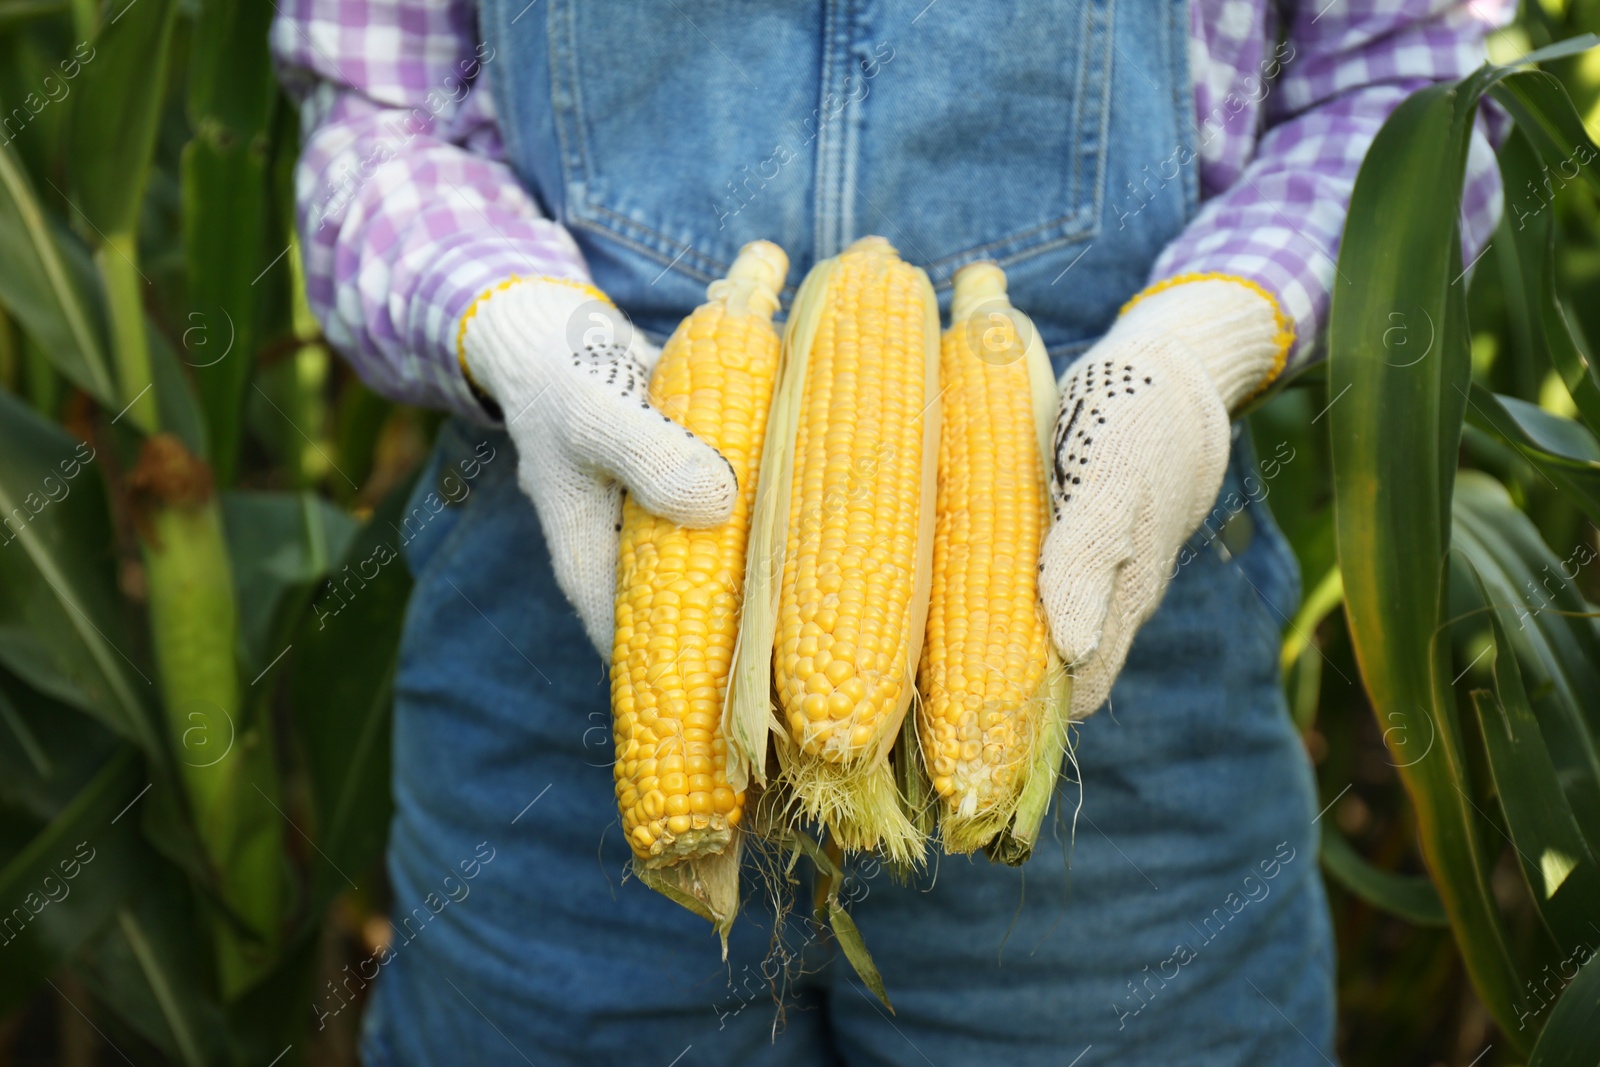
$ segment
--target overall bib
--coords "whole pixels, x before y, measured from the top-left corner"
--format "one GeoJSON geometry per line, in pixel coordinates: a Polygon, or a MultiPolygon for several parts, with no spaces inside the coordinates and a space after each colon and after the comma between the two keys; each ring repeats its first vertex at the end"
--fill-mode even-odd
{"type": "MultiPolygon", "coordinates": [[[[388,848],[396,939],[381,959],[363,1041],[367,1064],[732,1064],[1297,1065],[1332,1061],[1332,940],[1318,871],[1314,780],[1279,691],[1279,633],[1299,598],[1296,563],[1263,504],[1281,453],[1259,465],[1241,435],[1213,518],[1190,540],[1160,609],[1139,634],[1109,703],[1077,733],[1078,786],[1065,780],[1035,856],[1023,869],[937,856],[915,886],[897,886],[870,862],[856,865],[846,895],[896,1009],[888,1016],[828,941],[791,915],[780,927],[786,955],[772,953],[774,919],[753,879],[724,964],[710,925],[623,875],[629,852],[616,819],[607,672],[555,583],[534,508],[517,489],[513,446],[501,433],[448,423],[413,500],[404,553],[416,577],[396,681],[394,819],[388,848]],[[1216,538],[1229,518],[1254,536],[1216,538]]],[[[1197,205],[1195,170],[1154,176],[1193,135],[1184,0],[959,3],[955,0],[663,0],[482,0],[493,92],[511,163],[547,211],[573,232],[600,287],[659,342],[752,239],[774,239],[792,257],[786,303],[809,266],[865,234],[881,233],[932,276],[947,313],[952,272],[978,258],[1006,267],[1013,301],[1035,320],[1059,370],[1102,334],[1197,205]]]]}

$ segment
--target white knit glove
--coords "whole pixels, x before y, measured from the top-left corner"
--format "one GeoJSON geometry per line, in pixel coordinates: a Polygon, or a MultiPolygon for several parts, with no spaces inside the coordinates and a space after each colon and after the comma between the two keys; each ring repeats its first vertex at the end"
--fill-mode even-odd
{"type": "Polygon", "coordinates": [[[596,288],[553,279],[533,278],[513,281],[483,296],[462,316],[460,355],[472,382],[498,402],[519,458],[518,481],[538,513],[558,584],[576,609],[595,647],[609,660],[613,638],[615,589],[622,493],[626,489],[647,510],[685,526],[708,527],[728,520],[737,495],[736,477],[730,464],[713,448],[654,408],[647,397],[648,380],[658,352],[596,288]]]}
{"type": "Polygon", "coordinates": [[[1041,553],[1040,592],[1057,648],[1074,675],[1071,717],[1083,719],[1104,703],[1136,632],[1158,607],[1181,546],[1206,516],[1220,488],[1230,449],[1229,413],[1272,377],[1287,349],[1289,324],[1266,293],[1238,281],[1205,277],[1150,291],[1126,308],[1109,333],[1068,369],[1061,381],[1061,409],[1054,435],[1055,460],[1051,480],[1055,521],[1041,553]]]}

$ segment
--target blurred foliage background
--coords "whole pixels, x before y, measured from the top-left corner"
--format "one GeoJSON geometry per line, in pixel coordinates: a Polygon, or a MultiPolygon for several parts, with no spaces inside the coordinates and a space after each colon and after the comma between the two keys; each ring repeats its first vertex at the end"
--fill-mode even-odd
{"type": "MultiPolygon", "coordinates": [[[[1250,416],[1258,454],[1300,457],[1263,485],[1301,564],[1305,602],[1285,628],[1284,659],[1287,699],[1317,771],[1323,804],[1323,866],[1337,932],[1340,1057],[1349,1066],[1528,1063],[1529,1043],[1587,959],[1582,1011],[1575,990],[1567,1018],[1600,1036],[1595,954],[1600,947],[1600,892],[1594,882],[1560,885],[1579,933],[1571,937],[1546,915],[1554,896],[1518,862],[1534,849],[1507,817],[1510,783],[1486,751],[1485,686],[1497,686],[1513,645],[1556,769],[1543,777],[1560,780],[1591,851],[1600,828],[1592,791],[1595,729],[1600,723],[1600,652],[1593,615],[1600,592],[1593,439],[1561,465],[1503,418],[1506,406],[1553,429],[1595,419],[1576,404],[1594,391],[1594,367],[1585,338],[1600,338],[1600,214],[1592,151],[1544,145],[1536,154],[1515,134],[1500,152],[1507,210],[1499,232],[1471,271],[1457,338],[1449,338],[1444,303],[1424,332],[1397,279],[1428,272],[1418,249],[1449,247],[1420,215],[1449,231],[1449,171],[1454,164],[1414,132],[1397,130],[1410,155],[1375,146],[1371,167],[1399,187],[1409,166],[1418,180],[1385,217],[1359,187],[1339,265],[1365,291],[1358,300],[1336,291],[1329,377],[1308,376],[1250,416]],[[1372,518],[1396,538],[1423,519],[1404,497],[1438,478],[1405,483],[1407,460],[1426,466],[1412,439],[1379,439],[1378,427],[1404,421],[1399,391],[1388,391],[1366,422],[1346,391],[1366,364],[1381,364],[1377,393],[1414,374],[1436,323],[1442,340],[1460,346],[1462,382],[1438,389],[1466,410],[1458,449],[1445,426],[1445,462],[1458,461],[1454,543],[1494,588],[1482,599],[1456,558],[1445,570],[1438,622],[1446,664],[1432,716],[1410,717],[1398,705],[1374,704],[1343,604],[1345,572],[1372,567],[1370,542],[1339,543],[1351,532],[1337,514],[1349,485],[1334,470],[1352,451],[1343,443],[1367,433],[1393,457],[1375,462],[1396,484],[1372,518]],[[1478,850],[1479,892],[1498,915],[1497,931],[1447,921],[1418,844],[1439,830],[1418,817],[1429,786],[1406,778],[1455,712],[1460,703],[1460,772],[1434,788],[1457,804],[1478,850]],[[1475,987],[1459,945],[1487,941],[1513,960],[1498,1021],[1475,987]],[[1340,329],[1360,317],[1359,303],[1368,305],[1360,344],[1340,329]],[[1558,736],[1550,724],[1560,717],[1580,721],[1574,737],[1558,736]],[[1492,634],[1481,610],[1485,599],[1494,604],[1501,631],[1492,634]],[[1389,263],[1362,258],[1379,248],[1389,263]]],[[[1527,0],[1514,25],[1490,39],[1491,60],[1500,64],[1600,28],[1600,3],[1527,0]]],[[[1543,62],[1571,99],[1568,135],[1600,132],[1600,49],[1543,62]]],[[[1363,620],[1373,645],[1402,641],[1403,611],[1390,604],[1385,618],[1363,620]]],[[[1533,1057],[1538,1063],[1600,1063],[1593,1039],[1561,1057],[1552,1046],[1533,1057]]],[[[1409,592],[1390,576],[1382,591],[1399,600],[1409,592]]],[[[1437,287],[1463,276],[1459,255],[1437,287]]],[[[1524,100],[1518,128],[1556,124],[1531,121],[1524,100]]]]}
{"type": "MultiPolygon", "coordinates": [[[[235,0],[0,0],[0,1064],[351,1063],[365,985],[348,970],[389,940],[380,856],[388,815],[388,687],[409,579],[399,566],[353,580],[348,566],[372,557],[430,442],[438,418],[376,397],[329,351],[305,305],[290,219],[297,116],[274,84],[265,42],[272,5],[235,0]],[[314,605],[333,593],[351,607],[330,621],[314,605]]],[[[1286,693],[1324,792],[1324,863],[1338,938],[1341,1056],[1349,1065],[1521,1064],[1577,968],[1570,924],[1595,920],[1589,955],[1600,946],[1600,901],[1593,894],[1600,701],[1600,632],[1585,614],[1600,594],[1595,421],[1600,399],[1582,337],[1600,337],[1600,184],[1538,170],[1575,137],[1535,84],[1529,112],[1558,133],[1507,152],[1508,195],[1546,220],[1555,251],[1546,264],[1512,218],[1474,270],[1456,343],[1494,417],[1439,420],[1450,472],[1460,463],[1456,527],[1466,523],[1497,608],[1448,615],[1447,682],[1430,699],[1463,702],[1457,790],[1483,817],[1476,829],[1438,823],[1424,779],[1404,776],[1418,723],[1371,700],[1383,687],[1359,602],[1340,611],[1363,514],[1343,501],[1361,457],[1334,447],[1373,406],[1339,387],[1361,353],[1284,391],[1251,416],[1266,496],[1302,562],[1306,604],[1285,629],[1286,693]],[[1550,775],[1519,793],[1504,775],[1522,765],[1483,737],[1484,699],[1515,716],[1520,692],[1544,731],[1575,721],[1578,739],[1548,736],[1550,775]],[[1545,894],[1519,858],[1525,827],[1577,823],[1579,854],[1545,894]],[[1423,863],[1454,841],[1477,858],[1479,887],[1433,884],[1423,863]],[[1464,916],[1475,895],[1491,897],[1488,922],[1464,916]],[[1482,963],[1492,941],[1510,963],[1482,963]],[[1546,805],[1530,825],[1523,796],[1546,805]],[[1557,651],[1518,642],[1531,631],[1557,651]]],[[[1600,0],[1536,0],[1492,44],[1498,62],[1600,27],[1600,0]]],[[[1590,131],[1600,130],[1600,50],[1546,62],[1590,131]]],[[[1408,236],[1394,232],[1371,272],[1391,271],[1408,236]]],[[[1446,567],[1439,580],[1470,601],[1470,574],[1446,567]]],[[[1428,483],[1449,509],[1449,476],[1428,470],[1428,483]]]]}

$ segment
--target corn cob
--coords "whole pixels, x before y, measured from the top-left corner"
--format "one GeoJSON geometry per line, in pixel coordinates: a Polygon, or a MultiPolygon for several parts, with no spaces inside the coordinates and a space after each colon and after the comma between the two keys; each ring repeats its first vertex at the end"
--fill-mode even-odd
{"type": "MultiPolygon", "coordinates": [[[[1059,766],[1064,735],[1063,671],[1054,656],[1037,589],[1037,561],[1049,520],[1045,464],[1057,392],[1049,361],[1030,324],[1006,299],[1004,273],[991,262],[964,267],[955,277],[950,329],[942,337],[940,375],[944,390],[929,619],[919,672],[918,735],[932,786],[941,799],[940,829],[946,851],[966,853],[987,845],[1011,823],[1038,756],[1051,768],[1059,766]]],[[[1019,826],[1029,848],[1038,826],[1019,826]]]]}
{"type": "Polygon", "coordinates": [[[289,908],[289,886],[283,875],[282,823],[259,799],[274,803],[278,793],[271,722],[243,696],[236,661],[239,609],[221,509],[211,469],[170,432],[145,437],[129,481],[133,519],[139,537],[148,601],[151,640],[173,754],[204,855],[215,871],[221,907],[207,908],[213,933],[218,978],[227,997],[237,997],[271,967],[275,939],[289,908]]]}
{"type": "Polygon", "coordinates": [[[845,848],[883,847],[890,859],[908,863],[920,849],[920,836],[902,811],[887,756],[914,695],[915,671],[926,615],[938,430],[938,322],[935,298],[925,273],[903,262],[883,238],[864,238],[810,272],[792,308],[784,339],[785,367],[773,408],[749,563],[750,600],[726,723],[751,776],[763,781],[768,686],[775,690],[782,723],[775,729],[780,767],[801,815],[822,819],[845,848]]]}
{"type": "Polygon", "coordinates": [[[730,848],[743,813],[745,791],[731,787],[726,772],[726,744],[719,723],[740,612],[748,528],[771,393],[777,376],[781,343],[771,321],[787,271],[787,257],[776,245],[760,240],[744,247],[726,278],[708,287],[708,300],[683,321],[664,347],[651,379],[650,398],[660,411],[721,451],[738,477],[739,493],[730,521],[711,529],[686,529],[646,512],[630,498],[624,504],[619,556],[612,686],[616,756],[614,775],[623,828],[643,880],[723,926],[737,906],[737,848],[730,848]]]}

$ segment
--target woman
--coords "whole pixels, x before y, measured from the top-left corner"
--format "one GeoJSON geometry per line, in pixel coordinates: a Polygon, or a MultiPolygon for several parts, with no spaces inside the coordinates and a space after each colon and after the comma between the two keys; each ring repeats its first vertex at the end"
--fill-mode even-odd
{"type": "MultiPolygon", "coordinates": [[[[1249,441],[1230,432],[1229,412],[1314,358],[1335,275],[1336,244],[1359,161],[1384,118],[1407,93],[1480,64],[1483,36],[1511,14],[1505,0],[1288,0],[1075,0],[1065,3],[672,0],[648,5],[585,0],[293,0],[273,28],[287,83],[305,102],[299,216],[311,299],[329,337],[384,394],[454,412],[422,482],[404,550],[417,576],[397,679],[395,799],[389,863],[399,925],[366,1025],[368,1063],[1069,1063],[1286,1064],[1332,1062],[1332,963],[1328,918],[1316,869],[1314,782],[1278,691],[1277,638],[1298,597],[1298,572],[1270,516],[1249,441]],[[655,348],[749,239],[771,238],[789,252],[792,286],[813,263],[876,231],[929,271],[946,305],[953,270],[972,259],[999,260],[1062,373],[1063,401],[1040,588],[1055,642],[1076,677],[1079,735],[1083,804],[1023,871],[953,859],[915,888],[857,875],[853,910],[896,1006],[886,1015],[833,950],[792,923],[776,957],[759,911],[736,929],[726,966],[702,921],[620,875],[628,851],[614,824],[603,651],[610,648],[619,493],[684,524],[720,522],[736,489],[720,457],[639,402],[655,348]],[[573,357],[595,335],[627,350],[620,368],[573,357]],[[438,886],[471,866],[473,893],[443,907],[438,886]],[[772,981],[788,1008],[775,1028],[772,981]]],[[[1500,198],[1486,142],[1478,138],[1464,211],[1475,243],[1492,229],[1500,198]]]]}

